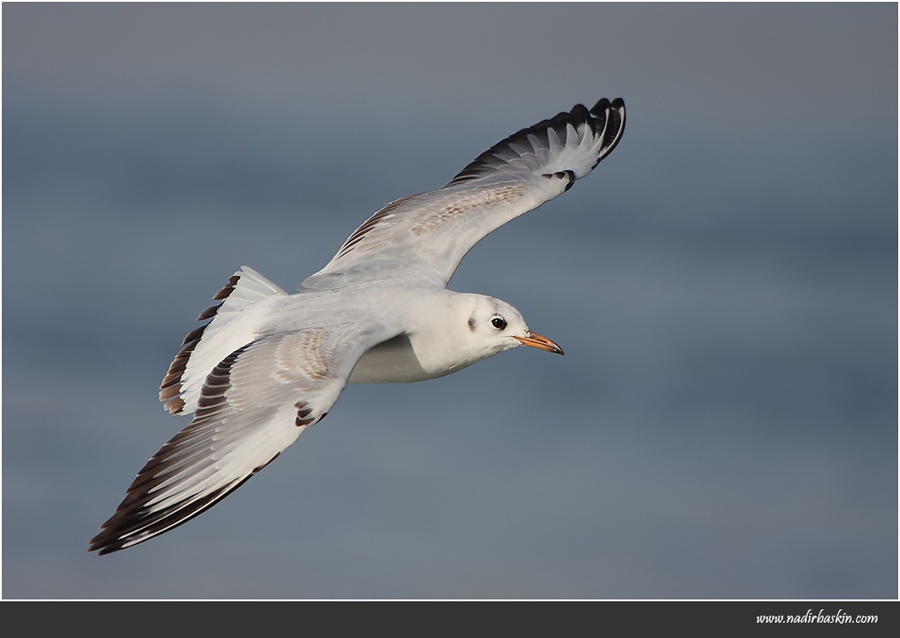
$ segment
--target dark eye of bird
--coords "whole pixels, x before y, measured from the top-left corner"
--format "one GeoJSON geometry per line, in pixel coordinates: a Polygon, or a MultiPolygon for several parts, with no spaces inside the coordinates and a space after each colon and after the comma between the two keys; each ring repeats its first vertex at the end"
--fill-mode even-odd
{"type": "Polygon", "coordinates": [[[491,318],[491,323],[496,329],[501,330],[505,329],[507,323],[505,319],[498,315],[496,315],[491,318]]]}

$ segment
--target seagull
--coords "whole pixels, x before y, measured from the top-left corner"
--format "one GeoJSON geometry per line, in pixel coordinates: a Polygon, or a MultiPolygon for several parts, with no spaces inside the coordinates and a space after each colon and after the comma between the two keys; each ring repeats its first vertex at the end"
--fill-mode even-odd
{"type": "Polygon", "coordinates": [[[497,298],[448,290],[447,285],[466,252],[490,232],[565,192],[614,150],[622,135],[626,119],[623,99],[601,99],[590,110],[581,104],[513,134],[480,155],[441,188],[389,202],[354,231],[324,268],[307,278],[291,295],[251,268],[242,266],[213,298],[218,303],[201,313],[197,320],[207,322],[187,335],[160,385],[159,398],[171,414],[192,415],[190,423],[162,446],[137,474],[120,505],[89,544],[89,551],[106,554],[136,545],[176,527],[216,504],[280,455],[305,431],[324,418],[348,384],[415,382],[446,376],[501,352],[523,345],[563,355],[557,343],[530,330],[518,309],[497,298]]]}

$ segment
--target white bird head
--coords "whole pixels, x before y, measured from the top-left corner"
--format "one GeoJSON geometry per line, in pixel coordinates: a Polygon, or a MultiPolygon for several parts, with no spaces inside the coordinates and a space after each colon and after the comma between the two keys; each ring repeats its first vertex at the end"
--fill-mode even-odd
{"type": "Polygon", "coordinates": [[[503,351],[524,345],[562,355],[563,351],[555,342],[530,330],[520,312],[507,302],[491,297],[475,294],[466,296],[471,300],[471,308],[465,320],[468,337],[468,347],[481,353],[480,360],[503,351]]]}

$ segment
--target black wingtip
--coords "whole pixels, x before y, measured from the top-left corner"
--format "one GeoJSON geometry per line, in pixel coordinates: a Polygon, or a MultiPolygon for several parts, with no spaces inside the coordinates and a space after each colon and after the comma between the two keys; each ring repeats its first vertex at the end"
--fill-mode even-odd
{"type": "Polygon", "coordinates": [[[626,119],[626,112],[624,100],[620,97],[611,100],[602,97],[590,110],[593,115],[604,120],[604,140],[603,149],[598,159],[598,163],[615,149],[622,137],[624,131],[626,119]]]}
{"type": "Polygon", "coordinates": [[[565,126],[570,125],[576,126],[587,125],[595,135],[602,134],[603,140],[597,163],[611,152],[618,143],[624,129],[625,111],[623,99],[617,97],[611,101],[607,98],[601,98],[590,110],[582,104],[576,104],[568,111],[563,111],[552,117],[520,130],[499,142],[478,156],[444,186],[450,186],[480,178],[489,173],[498,166],[506,163],[506,156],[512,152],[509,148],[513,144],[527,148],[531,147],[531,138],[536,137],[544,144],[548,143],[547,129],[552,128],[557,129],[557,134],[565,137],[565,126]]]}

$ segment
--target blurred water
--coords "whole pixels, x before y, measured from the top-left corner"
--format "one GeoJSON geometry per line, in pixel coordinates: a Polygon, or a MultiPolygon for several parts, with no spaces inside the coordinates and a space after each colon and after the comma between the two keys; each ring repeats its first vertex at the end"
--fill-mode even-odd
{"type": "Polygon", "coordinates": [[[3,596],[9,598],[420,598],[895,598],[897,594],[897,112],[896,9],[889,6],[649,6],[419,7],[144,7],[3,5],[3,596]],[[238,265],[249,264],[288,289],[322,266],[362,219],[392,198],[439,186],[482,150],[512,131],[578,102],[622,94],[630,116],[623,142],[598,171],[561,198],[486,238],[464,261],[451,287],[501,296],[522,310],[532,328],[564,346],[566,358],[516,351],[429,384],[349,388],[325,423],[220,505],[173,533],[102,560],[85,552],[87,541],[115,507],[138,467],[186,421],[163,414],[155,389],[195,316],[238,265]]]}

